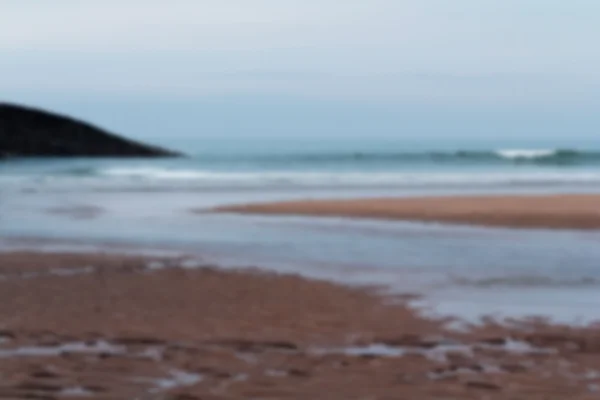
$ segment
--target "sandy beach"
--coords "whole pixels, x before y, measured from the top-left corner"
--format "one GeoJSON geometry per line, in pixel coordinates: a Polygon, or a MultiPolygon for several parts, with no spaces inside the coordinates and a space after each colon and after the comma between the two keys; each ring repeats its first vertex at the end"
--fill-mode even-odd
{"type": "Polygon", "coordinates": [[[595,399],[600,388],[600,337],[597,330],[550,326],[534,320],[506,326],[489,323],[461,332],[447,330],[442,322],[423,319],[405,303],[388,299],[368,289],[353,289],[325,282],[252,270],[221,270],[180,258],[149,258],[98,254],[48,254],[22,252],[1,254],[0,305],[0,398],[27,399],[319,399],[595,399]]]}
{"type": "Polygon", "coordinates": [[[523,228],[576,229],[600,229],[600,195],[545,195],[527,196],[512,195],[506,196],[452,197],[394,198],[340,200],[311,200],[256,204],[239,205],[220,207],[215,211],[256,214],[320,216],[382,219],[481,225],[523,228]]]}

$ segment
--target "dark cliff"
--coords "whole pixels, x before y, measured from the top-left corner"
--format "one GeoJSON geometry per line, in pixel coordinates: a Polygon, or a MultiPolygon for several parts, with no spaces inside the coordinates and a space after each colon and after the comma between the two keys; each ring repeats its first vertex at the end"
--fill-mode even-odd
{"type": "Polygon", "coordinates": [[[163,157],[178,156],[178,153],[123,138],[78,120],[36,109],[4,103],[0,103],[0,158],[5,157],[163,157]]]}

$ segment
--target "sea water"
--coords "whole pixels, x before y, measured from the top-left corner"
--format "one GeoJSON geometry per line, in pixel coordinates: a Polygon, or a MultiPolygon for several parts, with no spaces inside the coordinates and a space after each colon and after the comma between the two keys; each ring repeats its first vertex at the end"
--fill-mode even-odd
{"type": "Polygon", "coordinates": [[[332,142],[267,140],[248,142],[181,142],[177,147],[188,152],[188,157],[173,159],[83,159],[53,160],[49,159],[9,160],[0,163],[0,235],[6,248],[23,247],[70,248],[93,245],[122,249],[128,247],[171,250],[201,256],[205,261],[226,266],[255,266],[354,284],[383,285],[394,291],[426,294],[424,305],[436,312],[476,319],[484,315],[509,316],[543,315],[570,322],[600,320],[600,232],[526,230],[332,218],[242,216],[211,213],[210,208],[218,205],[292,199],[508,193],[586,193],[600,190],[600,146],[535,143],[524,145],[465,143],[397,143],[392,141],[332,142]]]}
{"type": "Polygon", "coordinates": [[[179,145],[189,156],[184,158],[153,160],[75,159],[63,161],[27,160],[5,162],[0,169],[0,183],[4,187],[24,184],[23,178],[29,179],[30,189],[90,186],[94,189],[122,190],[188,190],[298,188],[443,188],[554,187],[578,185],[584,187],[600,184],[600,147],[587,149],[564,147],[499,148],[460,144],[395,143],[388,141],[344,141],[334,142],[257,140],[259,141],[184,143],[179,145]]]}

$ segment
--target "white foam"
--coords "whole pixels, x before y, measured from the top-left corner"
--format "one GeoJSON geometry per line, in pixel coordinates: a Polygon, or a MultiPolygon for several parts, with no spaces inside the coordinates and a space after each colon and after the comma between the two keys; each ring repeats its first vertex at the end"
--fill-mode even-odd
{"type": "Polygon", "coordinates": [[[551,149],[507,149],[503,150],[497,150],[496,154],[503,158],[512,159],[532,159],[549,157],[557,154],[557,150],[551,149]]]}
{"type": "Polygon", "coordinates": [[[204,172],[197,170],[188,170],[180,169],[182,170],[156,168],[137,167],[139,168],[109,168],[102,171],[100,175],[129,178],[174,179],[182,179],[186,180],[191,179],[201,179],[210,177],[215,175],[208,172],[204,172]]]}
{"type": "MultiPolygon", "coordinates": [[[[600,182],[600,173],[583,171],[534,171],[472,172],[457,173],[437,172],[358,172],[320,171],[316,172],[304,171],[267,171],[245,172],[227,172],[187,169],[133,168],[108,168],[101,173],[105,177],[112,177],[120,181],[159,185],[169,183],[176,186],[180,184],[219,188],[230,187],[292,186],[309,187],[350,186],[368,187],[379,186],[474,185],[558,184],[600,182]]],[[[507,150],[497,152],[500,156],[508,158],[531,158],[544,157],[551,153],[540,150],[507,150]]],[[[99,179],[96,183],[109,183],[99,179]]]]}
{"type": "MultiPolygon", "coordinates": [[[[533,169],[529,167],[489,171],[474,169],[458,171],[444,171],[440,169],[428,171],[409,170],[397,171],[293,171],[289,170],[269,171],[216,171],[188,168],[177,169],[133,167],[127,168],[114,167],[105,169],[93,176],[68,176],[56,177],[41,184],[34,177],[25,175],[16,180],[6,181],[0,175],[0,190],[22,192],[34,187],[36,192],[46,193],[73,192],[181,192],[208,191],[274,189],[359,189],[406,188],[419,189],[474,188],[481,189],[551,187],[570,185],[574,186],[600,183],[600,172],[596,169],[533,169]]],[[[509,152],[504,157],[522,158],[527,156],[509,152]]]]}

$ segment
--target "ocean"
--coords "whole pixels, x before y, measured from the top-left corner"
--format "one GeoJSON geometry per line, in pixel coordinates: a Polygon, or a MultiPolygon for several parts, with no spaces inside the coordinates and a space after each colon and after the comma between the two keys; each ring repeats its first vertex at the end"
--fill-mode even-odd
{"type": "Polygon", "coordinates": [[[395,143],[391,141],[241,141],[173,141],[188,157],[173,159],[49,159],[7,160],[0,162],[0,246],[4,248],[86,251],[93,249],[108,251],[155,251],[194,254],[206,263],[235,267],[254,266],[361,285],[381,285],[393,291],[426,294],[420,305],[433,313],[458,316],[472,321],[485,316],[524,316],[539,315],[573,323],[600,320],[600,232],[518,230],[434,224],[330,218],[245,216],[211,213],[210,208],[219,205],[289,199],[512,193],[588,193],[600,190],[600,146],[534,143],[516,146],[503,143],[395,143]]]}
{"type": "Polygon", "coordinates": [[[596,148],[559,147],[549,148],[484,147],[475,145],[408,144],[385,141],[343,141],[339,143],[328,141],[255,141],[241,140],[237,142],[180,143],[177,147],[189,156],[178,159],[148,160],[88,159],[56,160],[20,160],[4,162],[0,171],[0,182],[5,187],[31,186],[39,190],[73,186],[80,188],[135,190],[195,190],[261,188],[275,189],[306,188],[352,188],[368,190],[372,188],[430,188],[441,189],[482,188],[521,188],[541,187],[554,188],[580,186],[585,187],[600,183],[600,145],[596,148]]]}

